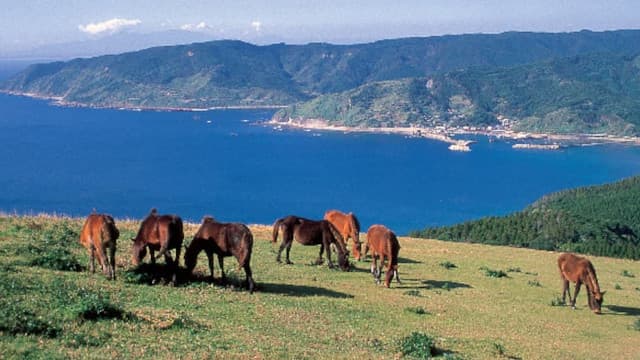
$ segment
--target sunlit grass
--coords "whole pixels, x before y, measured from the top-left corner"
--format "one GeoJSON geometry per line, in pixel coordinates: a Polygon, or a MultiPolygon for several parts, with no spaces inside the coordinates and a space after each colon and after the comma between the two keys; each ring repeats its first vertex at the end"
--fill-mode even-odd
{"type": "MultiPolygon", "coordinates": [[[[88,255],[75,238],[84,220],[52,217],[6,217],[0,217],[0,284],[4,306],[0,307],[0,354],[7,358],[163,358],[180,356],[186,358],[396,358],[402,355],[402,339],[411,339],[412,334],[427,334],[441,352],[469,359],[491,359],[502,354],[525,359],[539,358],[624,359],[640,354],[640,332],[632,326],[640,315],[640,300],[635,279],[622,273],[640,273],[639,262],[591,256],[603,290],[613,290],[617,283],[621,289],[606,292],[602,315],[596,316],[588,309],[584,287],[578,298],[576,311],[566,306],[550,306],[561,294],[561,285],[556,264],[557,253],[523,249],[401,238],[399,273],[403,284],[392,283],[390,290],[376,284],[369,271],[370,262],[356,262],[354,271],[344,272],[310,264],[317,256],[319,249],[294,243],[291,253],[292,266],[275,263],[277,247],[270,242],[271,226],[250,226],[256,238],[252,266],[258,290],[251,296],[242,286],[244,275],[233,258],[225,258],[225,267],[229,280],[225,285],[219,281],[220,272],[216,261],[215,282],[209,281],[205,255],[201,254],[193,279],[183,273],[181,286],[174,287],[137,280],[131,264],[131,239],[137,230],[136,220],[116,221],[122,234],[117,244],[117,281],[109,281],[99,272],[90,275],[86,270],[88,255]],[[29,251],[34,246],[40,248],[49,242],[66,250],[83,268],[81,272],[57,270],[32,264],[31,259],[44,253],[29,251]],[[31,322],[33,331],[20,329],[8,320],[18,315],[31,322]],[[508,278],[497,278],[487,276],[481,269],[508,269],[508,278]],[[455,264],[455,271],[448,268],[443,263],[455,264]]],[[[190,242],[198,224],[186,224],[185,243],[190,242]]]]}

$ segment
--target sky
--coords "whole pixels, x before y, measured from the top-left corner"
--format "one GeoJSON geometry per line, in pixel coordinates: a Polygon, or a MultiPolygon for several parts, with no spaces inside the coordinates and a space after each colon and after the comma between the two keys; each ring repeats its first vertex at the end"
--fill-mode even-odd
{"type": "Polygon", "coordinates": [[[354,43],[401,37],[472,33],[498,33],[506,31],[528,31],[563,32],[587,29],[593,31],[640,28],[640,0],[609,0],[605,1],[577,0],[502,0],[397,0],[393,1],[365,0],[318,1],[274,0],[267,1],[223,0],[0,0],[0,53],[28,49],[49,44],[64,43],[99,39],[110,35],[126,33],[151,33],[182,29],[205,34],[212,39],[238,39],[260,44],[279,42],[296,43],[320,42],[341,43],[354,43]]]}

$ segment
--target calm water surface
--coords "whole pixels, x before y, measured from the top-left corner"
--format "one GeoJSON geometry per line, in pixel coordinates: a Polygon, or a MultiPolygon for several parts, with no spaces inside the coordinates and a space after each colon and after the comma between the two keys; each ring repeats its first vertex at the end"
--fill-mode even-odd
{"type": "Polygon", "coordinates": [[[640,148],[620,146],[602,146],[550,151],[516,151],[506,142],[490,143],[480,137],[470,153],[450,152],[444,143],[395,135],[350,134],[286,130],[279,131],[259,123],[271,117],[272,111],[225,110],[191,113],[187,112],[122,111],[54,107],[43,101],[0,94],[0,211],[23,213],[52,212],[84,217],[92,208],[121,217],[142,218],[152,206],[197,222],[207,213],[223,221],[270,224],[278,217],[293,214],[320,219],[326,209],[336,208],[357,213],[364,229],[374,223],[385,223],[400,234],[429,225],[443,225],[490,215],[502,215],[522,208],[546,193],[576,186],[605,183],[640,173],[640,148]]]}

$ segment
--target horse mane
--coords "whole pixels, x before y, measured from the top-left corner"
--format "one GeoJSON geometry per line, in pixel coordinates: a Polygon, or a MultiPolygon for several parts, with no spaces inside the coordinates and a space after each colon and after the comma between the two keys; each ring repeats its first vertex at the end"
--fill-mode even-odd
{"type": "Polygon", "coordinates": [[[211,222],[216,222],[215,218],[209,215],[205,215],[202,220],[204,223],[211,222]]]}
{"type": "Polygon", "coordinates": [[[585,280],[584,282],[586,287],[588,288],[589,292],[595,293],[599,293],[601,291],[600,290],[595,269],[590,261],[587,261],[586,273],[585,280]]]}
{"type": "Polygon", "coordinates": [[[354,227],[356,232],[360,232],[361,226],[360,228],[360,223],[358,219],[354,214],[350,212],[349,214],[353,222],[354,227]]]}
{"type": "Polygon", "coordinates": [[[338,244],[338,250],[343,253],[341,254],[346,254],[347,251],[346,246],[344,239],[337,229],[331,223],[331,222],[325,220],[328,225],[331,232],[336,240],[338,244]]]}

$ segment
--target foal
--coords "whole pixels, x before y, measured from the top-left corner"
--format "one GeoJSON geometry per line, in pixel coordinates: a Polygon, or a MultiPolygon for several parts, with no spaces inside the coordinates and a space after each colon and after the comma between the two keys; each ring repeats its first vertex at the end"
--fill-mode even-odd
{"type": "Polygon", "coordinates": [[[104,214],[98,214],[94,212],[88,216],[82,228],[80,235],[80,243],[90,252],[90,271],[95,273],[95,258],[97,253],[98,261],[104,274],[110,279],[115,280],[115,263],[116,241],[119,236],[119,232],[112,217],[104,214]],[[107,249],[110,251],[107,256],[107,249]]]}

